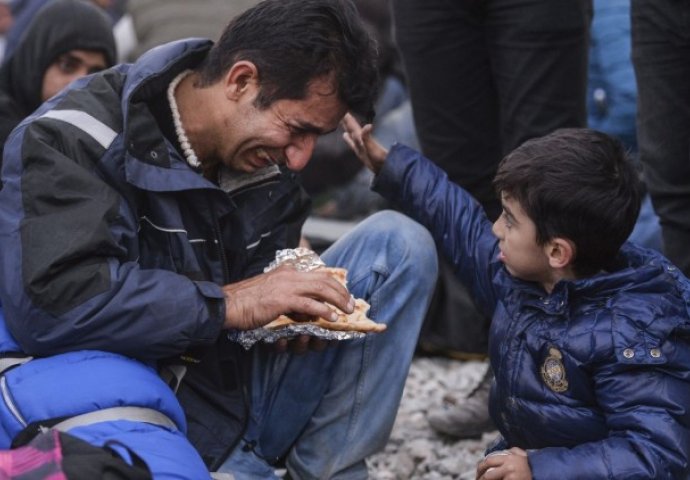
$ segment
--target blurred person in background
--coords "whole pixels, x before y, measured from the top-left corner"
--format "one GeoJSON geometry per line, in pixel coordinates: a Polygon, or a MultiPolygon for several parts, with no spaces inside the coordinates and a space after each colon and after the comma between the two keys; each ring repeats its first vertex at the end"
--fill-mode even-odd
{"type": "MultiPolygon", "coordinates": [[[[588,95],[588,126],[613,136],[620,140],[640,168],[637,135],[637,89],[634,70],[631,58],[631,39],[630,0],[594,0],[594,16],[591,28],[591,40],[589,64],[588,95]]],[[[645,191],[639,216],[629,240],[642,246],[662,251],[661,233],[658,216],[654,212],[649,194],[645,191]]],[[[641,171],[642,180],[645,187],[644,177],[641,171]]]]}
{"type": "MultiPolygon", "coordinates": [[[[0,58],[8,57],[14,51],[22,36],[27,29],[33,18],[42,7],[55,0],[7,0],[0,3],[5,5],[4,12],[2,6],[0,6],[0,32],[3,36],[3,40],[0,58]],[[8,18],[5,20],[2,19],[3,16],[8,18]],[[6,24],[7,28],[3,30],[6,24]]],[[[114,30],[124,13],[127,0],[87,0],[100,8],[108,15],[111,25],[114,30]]],[[[116,34],[116,41],[118,45],[118,51],[120,48],[120,42],[116,34]]]]}
{"type": "Polygon", "coordinates": [[[637,85],[637,139],[639,147],[639,159],[643,166],[644,178],[661,225],[662,251],[686,275],[690,275],[690,90],[690,75],[690,2],[670,0],[631,0],[632,56],[637,85]]]}
{"type": "Polygon", "coordinates": [[[7,0],[2,0],[0,3],[0,62],[2,61],[4,54],[6,42],[6,37],[14,22],[14,21],[9,3],[7,0]]]}
{"type": "Polygon", "coordinates": [[[156,46],[175,40],[191,37],[199,37],[217,40],[227,22],[227,18],[232,18],[253,5],[257,4],[259,0],[198,0],[194,1],[184,0],[127,0],[126,11],[131,18],[136,44],[128,53],[127,60],[134,61],[145,52],[156,46]]]}
{"type": "Polygon", "coordinates": [[[55,0],[39,10],[27,28],[16,47],[0,69],[0,145],[3,146],[10,132],[26,117],[44,102],[76,79],[112,66],[116,60],[116,45],[109,20],[101,9],[90,2],[82,0],[55,0]]]}

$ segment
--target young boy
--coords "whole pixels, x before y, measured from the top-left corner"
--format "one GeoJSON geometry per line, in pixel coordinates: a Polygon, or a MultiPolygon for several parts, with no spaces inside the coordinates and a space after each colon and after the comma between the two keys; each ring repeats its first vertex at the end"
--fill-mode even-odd
{"type": "Polygon", "coordinates": [[[525,143],[503,159],[494,181],[504,211],[493,227],[476,201],[419,153],[397,144],[388,153],[372,139],[370,124],[363,128],[349,115],[343,120],[346,140],[362,161],[377,174],[372,187],[426,226],[484,310],[493,316],[489,350],[495,378],[490,401],[491,416],[503,436],[490,450],[507,454],[487,456],[478,466],[477,479],[690,479],[690,348],[689,281],[661,255],[624,242],[633,228],[639,209],[641,195],[636,171],[618,142],[604,134],[588,129],[565,129],[525,143]]]}

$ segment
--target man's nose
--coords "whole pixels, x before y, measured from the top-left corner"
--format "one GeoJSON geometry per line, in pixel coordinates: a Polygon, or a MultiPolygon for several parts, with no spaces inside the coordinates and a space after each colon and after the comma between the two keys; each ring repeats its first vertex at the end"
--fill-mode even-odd
{"type": "Polygon", "coordinates": [[[304,135],[292,141],[285,149],[286,165],[291,171],[300,171],[307,165],[312,156],[317,138],[317,135],[313,134],[307,134],[309,135],[304,135]]]}

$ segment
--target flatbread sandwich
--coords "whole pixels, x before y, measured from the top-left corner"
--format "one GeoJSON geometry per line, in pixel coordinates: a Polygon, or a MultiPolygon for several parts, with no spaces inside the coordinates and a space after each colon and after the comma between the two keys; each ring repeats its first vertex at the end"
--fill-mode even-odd
{"type": "MultiPolygon", "coordinates": [[[[287,315],[281,315],[277,318],[263,327],[269,330],[277,330],[295,324],[311,324],[328,330],[347,331],[354,331],[366,333],[377,333],[386,330],[386,324],[376,323],[366,316],[370,306],[364,299],[355,299],[355,305],[353,313],[347,314],[336,307],[329,305],[338,315],[338,320],[335,322],[327,320],[321,317],[317,317],[301,321],[294,320],[287,315]]],[[[346,286],[346,280],[347,270],[342,268],[322,267],[344,286],[346,286]]]]}

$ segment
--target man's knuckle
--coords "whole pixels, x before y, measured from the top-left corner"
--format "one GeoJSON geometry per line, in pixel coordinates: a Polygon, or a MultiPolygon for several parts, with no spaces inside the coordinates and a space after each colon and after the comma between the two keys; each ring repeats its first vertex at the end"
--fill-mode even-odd
{"type": "Polygon", "coordinates": [[[314,291],[319,294],[321,294],[325,291],[326,287],[325,283],[320,281],[319,281],[314,284],[314,291]]]}
{"type": "Polygon", "coordinates": [[[308,298],[301,298],[299,302],[300,311],[305,312],[309,312],[313,310],[314,304],[312,300],[308,298]]]}

